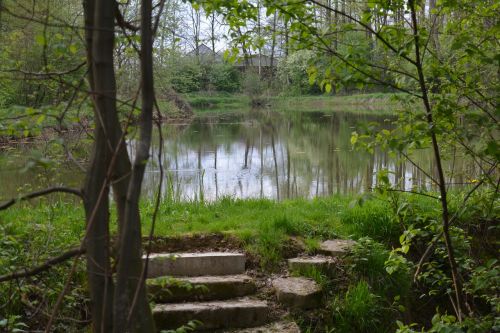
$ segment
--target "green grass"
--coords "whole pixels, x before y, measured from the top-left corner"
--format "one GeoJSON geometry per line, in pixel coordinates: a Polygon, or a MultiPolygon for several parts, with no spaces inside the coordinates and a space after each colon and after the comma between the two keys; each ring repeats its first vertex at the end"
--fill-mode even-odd
{"type": "Polygon", "coordinates": [[[204,112],[208,111],[213,112],[224,112],[238,110],[248,110],[250,103],[250,99],[246,95],[240,94],[234,94],[214,92],[214,93],[201,92],[197,93],[184,94],[183,96],[191,105],[195,112],[204,112]]]}
{"type": "MultiPolygon", "coordinates": [[[[233,234],[244,238],[251,234],[255,234],[257,230],[269,228],[282,230],[289,235],[315,236],[326,235],[331,235],[332,231],[340,231],[341,227],[338,217],[340,212],[347,208],[350,199],[346,197],[333,197],[329,198],[320,198],[311,200],[301,199],[288,200],[280,202],[264,199],[253,199],[237,200],[226,198],[212,203],[190,202],[169,203],[165,202],[161,205],[155,233],[159,235],[176,235],[188,233],[202,233],[221,232],[233,234]]],[[[143,202],[142,206],[145,218],[144,223],[145,230],[149,229],[150,217],[153,210],[152,204],[148,202],[143,202]]]]}
{"type": "MultiPolygon", "coordinates": [[[[332,276],[316,270],[294,273],[311,277],[329,291],[325,297],[328,305],[329,322],[341,332],[386,332],[388,318],[392,318],[396,311],[392,303],[395,296],[408,294],[410,277],[405,269],[389,275],[385,269],[385,265],[396,229],[390,208],[384,200],[377,198],[366,201],[363,205],[352,207],[353,197],[343,196],[333,196],[320,198],[277,201],[265,199],[241,199],[224,198],[215,202],[176,202],[168,200],[161,202],[154,234],[159,237],[179,237],[196,234],[221,233],[239,238],[244,247],[259,260],[262,268],[269,271],[276,270],[289,250],[290,239],[303,243],[305,251],[314,251],[321,240],[335,238],[352,238],[360,241],[345,262],[345,269],[341,276],[332,276]],[[368,240],[365,236],[369,236],[380,241],[368,240]]],[[[79,243],[84,233],[84,213],[80,203],[67,201],[67,197],[56,195],[46,199],[18,204],[0,213],[0,275],[40,263],[79,243]]],[[[68,296],[67,316],[78,318],[77,310],[85,304],[85,286],[84,261],[75,280],[76,291],[68,296]]],[[[42,287],[51,291],[47,304],[48,309],[53,305],[64,280],[60,278],[69,268],[71,261],[52,269],[42,287]]],[[[154,205],[153,201],[143,201],[140,205],[144,236],[150,231],[154,205]]],[[[39,285],[25,282],[21,292],[35,292],[39,285]]],[[[16,301],[8,313],[22,313],[23,305],[16,301]]],[[[4,289],[0,289],[0,302],[8,302],[7,284],[4,289]]],[[[428,203],[423,199],[414,199],[421,203],[425,207],[428,203]]],[[[116,225],[111,225],[112,233],[116,233],[116,225]]]]}
{"type": "MultiPolygon", "coordinates": [[[[284,242],[290,237],[302,238],[306,249],[311,251],[318,246],[319,240],[331,238],[358,238],[364,236],[364,229],[353,228],[353,216],[349,213],[351,197],[334,196],[309,200],[305,199],[296,199],[279,202],[265,199],[252,199],[238,200],[227,198],[212,203],[192,202],[175,202],[165,201],[161,204],[154,232],[156,236],[171,237],[189,234],[222,233],[240,238],[249,249],[262,257],[264,267],[271,267],[282,259],[284,242]]],[[[45,242],[49,244],[46,248],[49,256],[50,249],[61,249],[78,243],[84,233],[84,214],[80,204],[61,201],[56,198],[55,202],[44,200],[39,202],[16,205],[10,209],[0,212],[0,224],[4,226],[6,234],[19,238],[26,237],[27,252],[35,252],[45,242]],[[41,238],[35,245],[27,239],[34,233],[41,238]]],[[[371,211],[355,215],[368,220],[361,222],[365,225],[371,223],[386,223],[391,220],[383,217],[390,213],[385,204],[378,199],[370,204],[356,209],[362,211],[371,211]]],[[[141,204],[141,212],[143,220],[143,234],[149,234],[154,208],[153,202],[144,200],[141,204]]],[[[383,228],[373,228],[373,230],[386,230],[383,228]]],[[[115,224],[111,232],[116,232],[115,224]]]]}
{"type": "Polygon", "coordinates": [[[388,327],[387,322],[391,322],[387,312],[381,304],[381,297],[372,292],[368,283],[362,280],[355,284],[351,285],[343,296],[339,296],[334,298],[332,306],[333,312],[333,317],[335,332],[344,333],[356,332],[361,333],[382,333],[394,331],[392,327],[388,327]]]}
{"type": "MultiPolygon", "coordinates": [[[[166,200],[161,203],[155,226],[154,235],[158,237],[181,237],[185,235],[220,233],[240,239],[246,248],[260,259],[263,268],[273,270],[286,254],[288,242],[292,237],[302,243],[304,250],[313,253],[321,240],[336,238],[346,238],[359,239],[363,237],[370,237],[384,244],[389,248],[397,244],[401,230],[392,215],[389,205],[383,199],[373,199],[352,207],[353,198],[346,196],[334,196],[311,199],[293,199],[278,202],[266,199],[240,199],[224,198],[215,202],[175,202],[166,200]]],[[[13,261],[3,263],[7,270],[0,269],[0,275],[17,264],[46,259],[61,250],[78,244],[84,233],[84,213],[81,205],[75,202],[63,201],[63,197],[56,197],[39,201],[19,204],[0,212],[0,225],[5,236],[12,237],[21,242],[22,252],[31,257],[21,256],[14,256],[13,261]]],[[[140,203],[143,235],[149,235],[155,205],[152,201],[145,200],[140,203]]],[[[371,261],[370,268],[375,267],[381,272],[386,257],[376,261],[382,255],[387,257],[387,253],[374,246],[373,256],[365,256],[371,261]]],[[[116,224],[112,224],[111,232],[116,234],[116,224]]]]}
{"type": "MultiPolygon", "coordinates": [[[[371,94],[361,94],[341,96],[319,95],[287,96],[268,97],[269,108],[281,112],[292,112],[296,111],[301,112],[307,111],[326,112],[352,112],[364,114],[377,114],[392,115],[399,105],[393,98],[396,94],[380,93],[373,93],[371,94]]],[[[243,94],[236,93],[234,94],[213,92],[215,93],[200,92],[185,94],[183,96],[191,105],[196,113],[202,113],[209,112],[213,113],[236,112],[248,111],[250,108],[250,101],[249,97],[243,94]]]]}
{"type": "Polygon", "coordinates": [[[396,94],[380,93],[374,93],[372,94],[360,94],[341,96],[317,95],[319,96],[284,96],[276,97],[271,99],[272,107],[279,111],[291,111],[342,112],[347,112],[363,114],[368,114],[391,115],[400,107],[399,103],[393,99],[396,94]]]}
{"type": "MultiPolygon", "coordinates": [[[[223,233],[235,236],[249,242],[259,239],[263,242],[273,242],[273,237],[288,236],[301,237],[305,239],[306,248],[312,251],[318,246],[318,240],[337,237],[358,239],[367,236],[386,244],[396,244],[401,231],[399,226],[392,217],[389,205],[382,199],[367,200],[363,205],[352,205],[354,197],[345,196],[333,196],[310,199],[292,199],[279,202],[267,199],[234,199],[227,197],[214,202],[175,202],[167,200],[161,202],[156,222],[154,235],[159,236],[179,236],[188,234],[223,233]]],[[[46,199],[27,203],[18,204],[0,213],[0,223],[4,226],[8,225],[13,235],[34,232],[41,232],[51,239],[51,244],[75,242],[83,235],[84,215],[81,205],[75,202],[64,201],[63,197],[51,196],[50,201],[46,199]]],[[[140,203],[144,235],[149,233],[155,204],[149,200],[145,200],[140,203]]],[[[116,226],[112,226],[112,231],[116,232],[116,226]]],[[[423,197],[422,202],[427,202],[423,197]]]]}
{"type": "MultiPolygon", "coordinates": [[[[354,198],[347,196],[333,196],[310,199],[292,199],[279,202],[267,199],[234,199],[227,197],[215,202],[179,202],[168,200],[161,201],[153,235],[160,237],[174,237],[197,234],[221,233],[239,238],[249,250],[260,256],[265,267],[272,268],[284,255],[286,241],[292,237],[298,238],[306,251],[313,253],[322,239],[347,238],[358,239],[364,237],[369,237],[390,247],[398,245],[401,227],[392,214],[390,206],[384,199],[376,198],[366,201],[361,205],[352,205],[354,198]]],[[[25,240],[25,252],[41,255],[37,249],[42,249],[46,256],[50,256],[52,250],[56,251],[79,243],[84,231],[84,213],[80,203],[64,201],[67,197],[53,196],[47,199],[19,204],[0,212],[0,223],[6,235],[25,240]],[[38,237],[31,240],[33,233],[38,237]]],[[[145,200],[140,203],[142,219],[142,233],[147,236],[150,232],[155,203],[149,200],[145,200]]],[[[436,210],[426,208],[432,206],[427,198],[420,197],[413,200],[431,214],[435,214],[436,210]]],[[[116,233],[116,224],[111,225],[111,233],[116,233]]]]}

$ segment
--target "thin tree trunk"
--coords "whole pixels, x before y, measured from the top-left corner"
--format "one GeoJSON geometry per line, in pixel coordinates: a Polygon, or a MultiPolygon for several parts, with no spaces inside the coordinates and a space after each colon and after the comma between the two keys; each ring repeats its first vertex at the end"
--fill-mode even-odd
{"type": "Polygon", "coordinates": [[[271,75],[270,73],[271,80],[274,76],[274,63],[275,57],[276,37],[276,32],[277,16],[277,12],[276,9],[273,16],[272,35],[272,41],[271,50],[270,61],[270,65],[271,75]]]}
{"type": "Polygon", "coordinates": [[[141,114],[139,123],[140,133],[136,155],[128,188],[127,198],[123,228],[120,234],[120,247],[117,270],[115,295],[114,296],[114,323],[113,327],[115,333],[130,332],[155,332],[155,327],[150,307],[148,302],[145,284],[145,277],[146,271],[143,267],[142,260],[141,225],[139,210],[139,201],[142,183],[151,145],[154,96],[152,47],[153,41],[151,21],[152,17],[152,1],[144,0],[141,3],[141,53],[140,57],[142,94],[141,114]]]}
{"type": "Polygon", "coordinates": [[[211,42],[212,50],[213,60],[215,63],[216,58],[215,41],[216,37],[215,36],[215,25],[216,21],[215,12],[211,14],[211,27],[210,25],[211,31],[211,42]]]}
{"type": "Polygon", "coordinates": [[[454,253],[453,246],[449,232],[449,224],[450,220],[447,201],[447,195],[446,182],[441,161],[441,156],[435,130],[431,104],[429,100],[427,88],[423,71],[423,67],[420,55],[419,35],[414,0],[409,0],[409,7],[410,7],[416,58],[415,61],[423,101],[426,113],[426,119],[429,126],[438,176],[442,213],[443,234],[452,275],[453,284],[455,292],[455,310],[459,321],[461,321],[464,307],[464,303],[463,290],[454,253]]]}
{"type": "Polygon", "coordinates": [[[280,201],[280,196],[279,181],[278,166],[276,153],[274,135],[274,129],[273,127],[273,132],[271,135],[271,144],[273,155],[274,164],[275,170],[276,192],[277,200],[280,201]]]}

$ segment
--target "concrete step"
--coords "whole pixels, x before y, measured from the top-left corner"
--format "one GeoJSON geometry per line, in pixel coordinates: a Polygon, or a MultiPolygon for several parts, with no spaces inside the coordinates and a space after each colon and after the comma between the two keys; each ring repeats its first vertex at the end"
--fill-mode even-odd
{"type": "Polygon", "coordinates": [[[335,257],[339,257],[347,254],[352,247],[356,242],[352,240],[334,239],[336,240],[328,240],[321,243],[318,252],[324,255],[335,257]]]}
{"type": "Polygon", "coordinates": [[[158,330],[176,329],[194,320],[202,322],[195,330],[210,330],[255,327],[266,324],[268,317],[269,309],[267,303],[268,302],[243,298],[229,301],[206,302],[194,303],[159,304],[154,307],[153,314],[158,330]]]}
{"type": "Polygon", "coordinates": [[[267,325],[258,327],[241,329],[220,331],[220,333],[300,333],[300,328],[295,322],[291,321],[281,321],[279,322],[274,322],[267,325]]]}
{"type": "MultiPolygon", "coordinates": [[[[241,253],[225,252],[208,252],[204,253],[165,253],[151,254],[149,258],[148,269],[148,278],[164,276],[188,276],[186,277],[213,275],[230,275],[243,274],[245,271],[245,255],[241,253]]],[[[143,260],[146,260],[144,255],[143,260]]]]}
{"type": "Polygon", "coordinates": [[[333,270],[334,266],[334,262],[331,257],[319,256],[314,256],[312,257],[300,257],[296,258],[288,259],[288,266],[290,271],[300,274],[310,273],[314,270],[318,271],[322,273],[329,274],[333,270]]]}
{"type": "Polygon", "coordinates": [[[160,303],[223,300],[250,295],[255,293],[257,289],[254,280],[247,275],[228,275],[224,276],[211,276],[189,277],[176,278],[170,277],[161,277],[147,280],[148,290],[155,302],[160,303]]]}
{"type": "Polygon", "coordinates": [[[322,292],[321,288],[314,280],[300,277],[291,277],[287,278],[278,278],[273,281],[273,285],[277,298],[278,302],[290,308],[299,309],[310,309],[319,307],[321,305],[322,297],[322,292]]]}

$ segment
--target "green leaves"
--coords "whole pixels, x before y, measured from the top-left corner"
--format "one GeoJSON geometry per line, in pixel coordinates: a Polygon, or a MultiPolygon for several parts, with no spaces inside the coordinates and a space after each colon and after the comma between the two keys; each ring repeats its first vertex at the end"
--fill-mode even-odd
{"type": "Polygon", "coordinates": [[[44,35],[43,34],[39,34],[35,36],[35,40],[36,42],[39,46],[43,46],[47,45],[47,41],[44,35]]]}

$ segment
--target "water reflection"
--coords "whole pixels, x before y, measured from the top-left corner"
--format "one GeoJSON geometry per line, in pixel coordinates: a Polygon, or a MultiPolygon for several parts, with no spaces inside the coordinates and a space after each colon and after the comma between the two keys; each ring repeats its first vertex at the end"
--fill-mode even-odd
{"type": "MultiPolygon", "coordinates": [[[[166,173],[162,190],[162,194],[176,200],[214,200],[226,196],[238,198],[272,198],[280,200],[285,198],[322,196],[335,194],[358,193],[368,190],[376,185],[377,170],[390,169],[390,180],[405,189],[432,187],[432,181],[414,165],[408,162],[399,163],[399,159],[382,152],[371,154],[352,150],[350,139],[351,133],[359,124],[371,121],[384,122],[384,118],[350,113],[327,114],[310,112],[289,114],[264,111],[253,111],[246,114],[232,114],[220,117],[202,116],[189,125],[170,125],[165,127],[167,138],[163,147],[162,160],[166,173]]],[[[159,183],[158,161],[149,164],[144,182],[144,191],[149,196],[153,196],[159,183]]],[[[434,170],[431,152],[421,152],[413,158],[427,170],[434,170]]],[[[455,171],[454,179],[460,180],[464,173],[455,171]]],[[[153,156],[157,155],[158,143],[153,148],[153,156]]]]}
{"type": "MultiPolygon", "coordinates": [[[[336,194],[359,193],[372,189],[376,184],[378,170],[390,169],[390,180],[405,189],[433,187],[429,177],[436,177],[433,158],[429,151],[421,151],[412,157],[413,162],[426,170],[426,174],[409,161],[381,152],[371,154],[352,150],[350,139],[352,131],[358,129],[360,124],[375,121],[389,128],[390,122],[383,122],[387,118],[350,113],[290,112],[252,111],[248,113],[236,113],[224,115],[202,115],[189,124],[172,124],[164,126],[165,140],[161,159],[166,171],[161,194],[175,200],[215,200],[225,196],[240,198],[273,198],[281,200],[285,198],[322,196],[336,194]]],[[[0,199],[6,199],[32,190],[61,184],[76,187],[81,186],[84,175],[77,170],[71,168],[69,163],[49,169],[35,168],[23,173],[22,156],[28,156],[31,150],[48,151],[52,146],[48,143],[44,145],[12,147],[0,154],[0,199]]],[[[458,155],[450,156],[449,161],[444,164],[449,182],[453,184],[461,184],[475,178],[476,169],[471,161],[458,155]]],[[[144,180],[143,193],[150,198],[156,194],[160,176],[158,159],[158,133],[155,133],[152,155],[144,180]]],[[[133,152],[134,148],[133,142],[128,148],[133,152]]]]}

